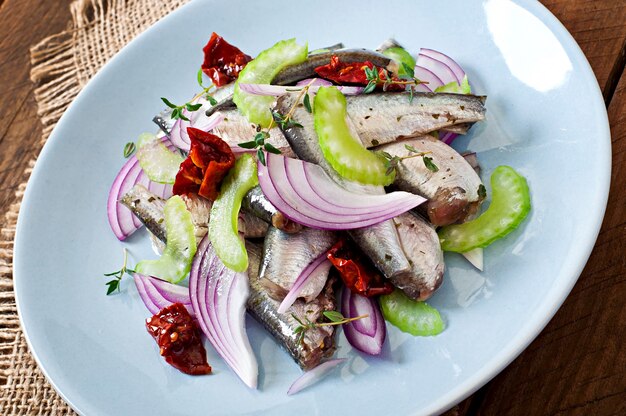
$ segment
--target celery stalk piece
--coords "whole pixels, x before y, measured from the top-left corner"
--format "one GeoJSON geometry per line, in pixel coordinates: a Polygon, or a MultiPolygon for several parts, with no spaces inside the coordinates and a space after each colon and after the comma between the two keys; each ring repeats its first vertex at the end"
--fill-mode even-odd
{"type": "Polygon", "coordinates": [[[244,242],[238,231],[238,217],[244,195],[251,189],[258,184],[257,167],[255,160],[250,154],[243,154],[235,163],[234,167],[230,170],[222,183],[219,196],[212,205],[209,222],[209,237],[218,257],[229,268],[237,272],[244,272],[248,266],[248,257],[244,242]]]}
{"type": "Polygon", "coordinates": [[[502,165],[496,168],[491,176],[492,200],[487,210],[474,220],[461,224],[450,225],[442,228],[438,232],[441,244],[443,250],[463,253],[478,247],[485,247],[498,239],[502,238],[518,227],[527,216],[531,208],[530,193],[526,179],[517,173],[512,167],[502,165]]]}
{"type": "Polygon", "coordinates": [[[164,208],[165,224],[167,236],[167,240],[166,247],[161,257],[155,260],[144,260],[139,262],[135,268],[136,272],[144,275],[153,276],[166,280],[172,283],[177,283],[185,278],[190,270],[192,261],[196,251],[196,241],[193,224],[190,212],[188,211],[184,202],[179,196],[174,196],[167,200],[164,208]]]}
{"type": "Polygon", "coordinates": [[[436,335],[442,332],[444,328],[444,323],[438,311],[424,302],[416,301],[409,298],[400,290],[396,289],[390,294],[380,296],[379,300],[382,312],[386,320],[404,332],[410,333],[415,336],[429,336],[436,335]]]}
{"type": "Polygon", "coordinates": [[[392,183],[395,177],[395,170],[387,175],[387,167],[382,157],[366,149],[358,138],[353,136],[346,121],[347,112],[345,96],[335,87],[320,87],[314,99],[314,123],[320,146],[325,158],[333,168],[344,178],[365,184],[378,185],[388,185],[392,183]]]}
{"type": "Polygon", "coordinates": [[[271,107],[276,97],[254,95],[246,93],[240,90],[239,83],[260,84],[270,84],[276,75],[285,67],[303,62],[307,59],[308,45],[301,46],[296,44],[295,39],[279,41],[272,47],[261,52],[256,58],[249,62],[241,72],[235,85],[233,100],[239,109],[248,119],[251,123],[258,124],[265,128],[269,127],[272,120],[271,107]]]}

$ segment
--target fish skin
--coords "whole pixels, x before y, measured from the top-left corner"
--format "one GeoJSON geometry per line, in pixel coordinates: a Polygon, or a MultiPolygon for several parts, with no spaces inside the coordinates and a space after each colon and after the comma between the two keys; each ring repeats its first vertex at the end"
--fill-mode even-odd
{"type": "Polygon", "coordinates": [[[242,201],[242,209],[264,221],[268,224],[289,233],[294,233],[300,231],[303,227],[299,224],[294,222],[286,217],[279,211],[272,204],[263,193],[259,186],[255,186],[251,190],[247,192],[242,201]]]}
{"type": "Polygon", "coordinates": [[[302,342],[298,342],[299,334],[295,331],[300,325],[292,315],[296,316],[302,321],[319,322],[323,317],[323,312],[337,309],[334,286],[336,281],[334,277],[329,278],[321,293],[312,302],[306,303],[301,299],[297,299],[287,312],[281,314],[277,312],[280,302],[271,298],[263,286],[258,275],[261,253],[260,247],[248,242],[246,246],[249,257],[249,266],[248,273],[251,292],[247,302],[248,312],[267,329],[283,348],[287,350],[294,360],[302,369],[307,370],[314,368],[320,363],[322,359],[333,355],[335,348],[335,326],[323,326],[307,330],[302,342]]]}
{"type": "MultiPolygon", "coordinates": [[[[397,279],[406,280],[411,272],[410,265],[402,249],[396,229],[392,221],[388,220],[368,227],[348,231],[349,235],[361,249],[373,262],[376,266],[392,283],[397,279]]],[[[294,110],[293,117],[304,127],[294,127],[283,129],[285,137],[296,154],[303,160],[320,165],[333,180],[350,191],[363,194],[383,194],[386,190],[381,186],[364,185],[354,182],[345,180],[328,164],[320,149],[314,127],[313,116],[302,107],[296,106],[294,110]]],[[[281,112],[290,109],[295,97],[283,96],[278,99],[277,108],[281,112]]]]}
{"type": "MultiPolygon", "coordinates": [[[[211,133],[218,136],[230,146],[237,149],[239,143],[246,142],[253,140],[257,132],[257,126],[249,122],[246,117],[236,109],[230,109],[221,112],[225,119],[213,129],[211,133]]],[[[270,136],[265,141],[280,150],[283,155],[290,157],[295,157],[295,156],[284,136],[278,127],[274,127],[268,131],[270,136]]],[[[246,151],[242,148],[238,148],[242,151],[246,151]]]]}
{"type": "Polygon", "coordinates": [[[439,130],[467,131],[465,127],[479,121],[484,120],[486,110],[484,104],[486,97],[461,94],[415,92],[411,102],[409,93],[403,92],[394,93],[390,92],[376,92],[368,94],[364,94],[346,97],[348,115],[354,124],[359,137],[364,145],[369,148],[393,142],[405,138],[421,136],[439,130]]]}
{"type": "Polygon", "coordinates": [[[376,147],[375,151],[384,151],[393,156],[405,157],[411,155],[410,151],[406,149],[404,145],[409,145],[421,152],[428,152],[428,156],[438,168],[438,172],[432,172],[425,165],[421,156],[403,160],[398,165],[393,186],[401,190],[418,194],[430,199],[425,205],[426,214],[433,225],[440,226],[463,222],[472,218],[478,211],[484,199],[480,194],[479,189],[483,184],[480,178],[471,165],[461,155],[448,145],[430,136],[424,136],[395,142],[376,147]]]}
{"type": "Polygon", "coordinates": [[[285,68],[273,79],[272,84],[283,85],[287,85],[309,78],[318,77],[314,69],[320,66],[329,64],[332,56],[335,55],[339,57],[340,62],[349,63],[355,62],[370,61],[376,66],[385,68],[392,62],[391,59],[377,52],[360,48],[353,49],[342,49],[308,56],[307,60],[299,64],[292,65],[285,68]]]}
{"type": "MultiPolygon", "coordinates": [[[[264,241],[263,254],[259,271],[259,278],[271,297],[281,302],[305,268],[316,259],[327,252],[337,240],[337,234],[331,231],[308,228],[303,228],[299,233],[289,234],[274,227],[270,227],[264,241]]],[[[312,279],[303,287],[299,297],[304,298],[307,303],[316,298],[324,287],[328,276],[321,275],[318,279],[312,279]]]]}
{"type": "Polygon", "coordinates": [[[442,285],[445,268],[444,259],[438,236],[434,227],[421,217],[411,212],[407,212],[393,219],[397,229],[403,249],[411,264],[414,278],[403,282],[396,282],[396,286],[403,290],[408,296],[416,300],[421,301],[428,299],[442,285]]]}
{"type": "MultiPolygon", "coordinates": [[[[165,205],[165,200],[153,194],[143,186],[138,184],[121,197],[120,202],[129,208],[154,236],[165,243],[166,237],[163,209],[165,205]]],[[[195,194],[180,195],[191,215],[197,244],[207,234],[211,205],[210,201],[195,194]]],[[[241,213],[239,220],[239,229],[246,238],[260,238],[265,236],[268,226],[265,222],[249,214],[241,213]]]]}

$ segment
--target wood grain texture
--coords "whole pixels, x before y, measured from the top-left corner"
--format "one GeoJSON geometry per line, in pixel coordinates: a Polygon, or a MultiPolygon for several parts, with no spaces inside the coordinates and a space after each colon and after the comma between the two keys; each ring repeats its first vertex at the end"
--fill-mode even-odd
{"type": "Polygon", "coordinates": [[[599,84],[608,103],[621,75],[624,62],[624,47],[626,43],[626,0],[542,0],[541,2],[562,22],[580,46],[590,63],[598,80],[599,84]]]}
{"type": "Polygon", "coordinates": [[[4,120],[0,125],[0,214],[4,213],[15,199],[14,193],[19,183],[23,181],[21,174],[29,161],[35,154],[41,135],[42,127],[37,116],[37,107],[32,93],[34,86],[30,80],[30,47],[44,38],[59,32],[66,28],[70,20],[69,6],[71,0],[40,1],[35,0],[6,0],[0,3],[0,98],[0,120],[4,120]]]}

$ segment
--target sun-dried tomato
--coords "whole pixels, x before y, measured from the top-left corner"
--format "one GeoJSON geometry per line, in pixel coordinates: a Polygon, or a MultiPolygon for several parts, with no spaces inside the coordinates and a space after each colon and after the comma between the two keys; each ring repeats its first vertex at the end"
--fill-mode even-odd
{"type": "Polygon", "coordinates": [[[234,166],[235,158],[229,145],[216,135],[194,128],[189,127],[187,131],[191,141],[189,156],[181,164],[173,188],[173,194],[178,195],[196,193],[208,199],[213,200],[218,196],[221,182],[229,170],[234,166]]]}
{"type": "Polygon", "coordinates": [[[181,303],[174,303],[160,311],[146,321],[146,328],[156,341],[160,349],[160,353],[168,363],[186,374],[197,375],[210,374],[212,370],[207,361],[205,349],[201,341],[199,329],[187,310],[181,303]]]}
{"type": "Polygon", "coordinates": [[[218,87],[229,83],[237,79],[240,72],[252,58],[248,55],[244,54],[241,50],[225,41],[222,37],[213,32],[209,41],[203,49],[204,53],[204,60],[201,67],[203,72],[210,77],[214,84],[218,87]]]}
{"type": "MultiPolygon", "coordinates": [[[[342,85],[348,84],[365,86],[369,83],[364,68],[377,69],[380,79],[383,80],[387,79],[388,73],[384,68],[377,67],[369,61],[365,61],[349,63],[340,62],[339,56],[333,55],[329,64],[315,68],[315,72],[322,78],[332,81],[337,84],[342,85]]],[[[389,91],[401,91],[405,89],[405,85],[391,84],[385,88],[389,91]]],[[[382,87],[383,82],[380,82],[378,87],[382,87]]],[[[393,80],[399,80],[394,77],[393,80]]]]}
{"type": "Polygon", "coordinates": [[[352,292],[369,297],[391,293],[394,289],[393,285],[389,282],[385,280],[367,257],[355,247],[346,240],[342,238],[329,250],[327,257],[333,265],[338,271],[343,282],[352,292]]]}

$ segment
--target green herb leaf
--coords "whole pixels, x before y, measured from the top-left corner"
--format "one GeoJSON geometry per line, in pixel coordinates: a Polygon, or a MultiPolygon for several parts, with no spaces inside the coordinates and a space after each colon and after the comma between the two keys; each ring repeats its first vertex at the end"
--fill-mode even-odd
{"type": "Polygon", "coordinates": [[[423,160],[424,164],[429,171],[435,172],[439,171],[439,169],[433,161],[432,162],[433,159],[429,157],[425,156],[424,155],[423,160]]]}
{"type": "Polygon", "coordinates": [[[106,294],[107,296],[112,294],[115,290],[120,291],[120,285],[119,287],[120,281],[119,279],[115,279],[106,283],[106,286],[108,286],[107,292],[106,294]]]}
{"type": "Polygon", "coordinates": [[[421,152],[417,150],[417,149],[410,145],[406,144],[405,143],[405,147],[409,152],[416,153],[421,153],[421,152]]]}
{"type": "Polygon", "coordinates": [[[256,141],[252,140],[254,141],[242,142],[244,143],[239,143],[238,146],[247,149],[253,149],[257,147],[256,141]]]}
{"type": "Polygon", "coordinates": [[[266,164],[265,155],[262,149],[259,148],[257,151],[257,157],[261,164],[265,166],[266,164]]]}
{"type": "Polygon", "coordinates": [[[402,62],[402,66],[407,75],[411,78],[414,78],[414,68],[411,67],[404,62],[402,62]]]}
{"type": "Polygon", "coordinates": [[[161,97],[161,99],[169,108],[176,109],[177,107],[176,105],[170,102],[167,98],[163,97],[161,97]]]}
{"type": "Polygon", "coordinates": [[[197,81],[200,87],[204,89],[203,82],[203,72],[201,67],[198,71],[197,76],[197,81]]]}
{"type": "Polygon", "coordinates": [[[260,132],[255,135],[254,140],[257,146],[263,146],[265,141],[266,135],[263,133],[265,132],[260,132]]]}
{"type": "Polygon", "coordinates": [[[190,119],[185,116],[182,112],[183,111],[179,111],[179,118],[186,121],[190,121],[190,119]]]}
{"type": "Polygon", "coordinates": [[[276,122],[280,124],[285,122],[284,117],[283,115],[276,111],[272,111],[271,113],[274,120],[276,122]]]}
{"type": "Polygon", "coordinates": [[[323,315],[332,322],[339,322],[345,320],[344,316],[339,312],[337,311],[332,310],[330,311],[325,311],[324,310],[323,315]]]}
{"type": "Polygon", "coordinates": [[[304,323],[293,313],[291,313],[291,315],[296,322],[297,322],[302,326],[304,326],[304,323]]]}
{"type": "Polygon", "coordinates": [[[212,106],[214,106],[218,104],[218,102],[215,98],[208,94],[207,93],[206,98],[212,106]]]}
{"type": "Polygon", "coordinates": [[[307,112],[312,113],[312,108],[311,106],[309,94],[305,94],[303,101],[304,106],[307,111],[307,112]]]}
{"type": "Polygon", "coordinates": [[[180,118],[180,109],[178,108],[174,108],[172,112],[171,117],[172,119],[176,119],[180,118]]]}
{"type": "Polygon", "coordinates": [[[129,142],[125,145],[123,154],[125,158],[127,158],[131,156],[135,151],[136,150],[136,146],[134,142],[129,142]]]}
{"type": "Polygon", "coordinates": [[[368,85],[364,88],[363,93],[366,94],[370,93],[374,91],[376,87],[376,81],[369,81],[368,85]]]}
{"type": "Polygon", "coordinates": [[[283,128],[299,127],[301,128],[303,127],[300,123],[295,120],[291,119],[290,119],[282,124],[283,128]]]}
{"type": "Polygon", "coordinates": [[[195,104],[187,103],[186,102],[185,106],[188,111],[196,111],[202,107],[202,104],[200,103],[195,104]]]}
{"type": "Polygon", "coordinates": [[[480,184],[478,188],[478,196],[481,198],[486,198],[487,195],[485,186],[482,184],[480,184]]]}
{"type": "Polygon", "coordinates": [[[275,154],[281,154],[281,151],[269,143],[265,143],[264,145],[264,149],[269,152],[275,154]]]}

